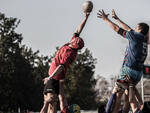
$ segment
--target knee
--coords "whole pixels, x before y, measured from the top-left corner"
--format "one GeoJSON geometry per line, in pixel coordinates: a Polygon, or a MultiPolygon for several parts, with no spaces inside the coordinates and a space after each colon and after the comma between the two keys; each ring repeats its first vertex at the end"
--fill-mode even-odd
{"type": "Polygon", "coordinates": [[[52,104],[57,102],[57,98],[56,98],[52,96],[46,96],[44,99],[44,103],[47,103],[52,104]]]}
{"type": "Polygon", "coordinates": [[[129,103],[134,103],[135,101],[133,96],[130,96],[129,99],[129,103]]]}

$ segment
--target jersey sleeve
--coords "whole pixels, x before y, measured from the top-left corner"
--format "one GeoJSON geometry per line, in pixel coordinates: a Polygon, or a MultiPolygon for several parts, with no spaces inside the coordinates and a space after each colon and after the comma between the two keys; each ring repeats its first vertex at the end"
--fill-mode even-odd
{"type": "Polygon", "coordinates": [[[120,28],[118,31],[118,35],[119,34],[125,38],[131,41],[131,40],[135,40],[134,31],[132,29],[129,31],[123,30],[125,29],[120,28]]]}
{"type": "Polygon", "coordinates": [[[106,111],[104,112],[109,113],[113,112],[110,110],[114,109],[112,108],[114,103],[115,103],[116,96],[116,92],[115,94],[112,94],[106,106],[106,111]]]}
{"type": "Polygon", "coordinates": [[[131,41],[136,40],[135,34],[134,30],[131,29],[131,30],[127,32],[125,38],[126,38],[131,41]]]}
{"type": "Polygon", "coordinates": [[[125,38],[127,31],[121,28],[119,28],[118,33],[119,34],[125,38]]]}

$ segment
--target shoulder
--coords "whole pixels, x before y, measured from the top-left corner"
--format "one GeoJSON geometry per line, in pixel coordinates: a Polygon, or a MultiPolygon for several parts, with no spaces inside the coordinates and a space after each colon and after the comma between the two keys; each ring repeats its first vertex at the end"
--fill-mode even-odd
{"type": "Polygon", "coordinates": [[[135,34],[135,32],[132,28],[131,30],[127,31],[128,34],[135,34]]]}
{"type": "Polygon", "coordinates": [[[127,31],[125,37],[130,40],[136,40],[137,36],[136,37],[136,32],[132,29],[129,31],[127,31]]]}

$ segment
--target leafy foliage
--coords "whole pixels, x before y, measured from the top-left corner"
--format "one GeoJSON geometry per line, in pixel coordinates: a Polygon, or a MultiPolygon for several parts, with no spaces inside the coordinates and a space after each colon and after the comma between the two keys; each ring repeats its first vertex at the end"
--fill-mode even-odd
{"type": "Polygon", "coordinates": [[[79,52],[79,53],[76,60],[70,67],[67,74],[66,81],[66,93],[68,100],[69,104],[75,103],[80,105],[81,109],[94,109],[98,106],[96,106],[95,96],[96,98],[96,93],[93,87],[96,83],[96,81],[93,76],[94,75],[94,71],[95,67],[96,59],[93,58],[92,55],[88,49],[86,49],[83,53],[79,52]]]}
{"type": "Polygon", "coordinates": [[[18,111],[17,110],[19,107],[24,110],[26,109],[39,110],[39,106],[42,106],[40,105],[34,105],[40,102],[42,105],[42,93],[40,93],[41,89],[43,89],[42,81],[43,75],[48,76],[44,73],[47,72],[48,67],[48,57],[42,57],[44,56],[39,57],[38,54],[40,52],[33,52],[31,48],[26,47],[25,45],[21,45],[22,39],[23,39],[21,34],[16,33],[15,30],[17,27],[20,21],[19,21],[15,18],[9,18],[5,17],[5,15],[0,13],[0,101],[0,110],[10,112],[18,111]]]}
{"type": "MultiPolygon", "coordinates": [[[[15,30],[21,21],[11,17],[7,18],[4,14],[0,13],[0,111],[7,112],[17,112],[18,108],[20,108],[22,112],[24,110],[40,111],[43,104],[43,87],[44,87],[42,79],[48,75],[49,64],[54,55],[49,57],[47,56],[39,55],[39,51],[33,52],[32,48],[25,46],[27,45],[22,45],[22,38],[23,40],[22,34],[18,34],[15,30]]],[[[74,103],[79,104],[82,109],[95,109],[97,104],[95,100],[96,94],[93,88],[97,81],[93,78],[96,60],[92,56],[92,55],[88,49],[83,52],[80,51],[76,60],[69,68],[66,77],[66,81],[65,88],[66,94],[69,104],[73,104],[74,103]]]]}

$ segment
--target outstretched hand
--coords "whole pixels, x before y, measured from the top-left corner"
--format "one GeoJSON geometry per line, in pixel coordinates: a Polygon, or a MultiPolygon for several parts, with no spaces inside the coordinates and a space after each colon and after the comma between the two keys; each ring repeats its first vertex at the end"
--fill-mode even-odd
{"type": "Polygon", "coordinates": [[[112,13],[112,18],[117,19],[119,19],[114,10],[113,8],[112,13]]]}
{"type": "Polygon", "coordinates": [[[118,87],[115,86],[112,92],[114,94],[118,92],[118,87]]]}
{"type": "Polygon", "coordinates": [[[104,20],[108,19],[108,15],[110,14],[107,14],[103,11],[105,10],[99,10],[98,14],[97,12],[97,17],[100,18],[102,18],[104,20]]]}

